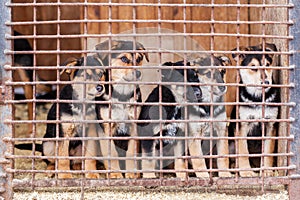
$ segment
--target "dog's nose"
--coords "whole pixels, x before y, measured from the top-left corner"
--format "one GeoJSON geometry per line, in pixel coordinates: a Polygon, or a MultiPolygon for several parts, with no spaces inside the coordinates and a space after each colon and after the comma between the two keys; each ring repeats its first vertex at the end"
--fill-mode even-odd
{"type": "Polygon", "coordinates": [[[261,82],[262,85],[263,83],[267,85],[269,85],[271,83],[267,80],[263,81],[265,82],[261,82]]]}
{"type": "Polygon", "coordinates": [[[196,87],[193,87],[194,93],[195,97],[196,95],[197,100],[201,100],[202,96],[202,92],[200,88],[196,87]]]}
{"type": "Polygon", "coordinates": [[[219,86],[219,90],[222,92],[225,92],[226,90],[226,86],[219,86]]]}
{"type": "Polygon", "coordinates": [[[141,72],[138,70],[136,70],[136,77],[138,80],[141,76],[141,72]]]}

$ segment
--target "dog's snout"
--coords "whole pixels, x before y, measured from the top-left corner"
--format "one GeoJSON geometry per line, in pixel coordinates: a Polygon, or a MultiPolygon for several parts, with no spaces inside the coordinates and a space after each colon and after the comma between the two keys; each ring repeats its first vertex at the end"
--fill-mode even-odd
{"type": "Polygon", "coordinates": [[[202,92],[200,88],[196,87],[194,87],[193,90],[194,90],[194,94],[199,101],[202,97],[202,92]]]}
{"type": "Polygon", "coordinates": [[[135,74],[136,72],[136,77],[138,80],[141,76],[141,72],[138,70],[136,70],[135,74]]]}
{"type": "Polygon", "coordinates": [[[226,90],[226,86],[219,86],[219,90],[222,92],[225,92],[226,90]]]}
{"type": "Polygon", "coordinates": [[[266,79],[265,84],[269,85],[271,83],[267,80],[266,79]]]}
{"type": "Polygon", "coordinates": [[[267,80],[263,81],[261,81],[261,84],[264,84],[269,85],[271,83],[267,80]]]}

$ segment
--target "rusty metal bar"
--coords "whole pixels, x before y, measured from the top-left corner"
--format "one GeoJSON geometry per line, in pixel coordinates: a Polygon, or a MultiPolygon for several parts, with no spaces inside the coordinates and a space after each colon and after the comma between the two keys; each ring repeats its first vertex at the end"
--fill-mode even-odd
{"type": "MultiPolygon", "coordinates": [[[[11,0],[5,0],[0,2],[0,27],[1,25],[0,34],[0,62],[1,86],[7,79],[11,79],[11,72],[5,71],[4,66],[11,65],[11,56],[5,54],[6,50],[11,49],[11,42],[6,40],[6,35],[11,35],[11,31],[10,27],[5,26],[5,23],[10,22],[11,18],[11,9],[5,6],[11,0]]],[[[12,199],[13,194],[12,187],[12,174],[6,172],[7,167],[12,168],[11,161],[6,159],[5,152],[11,152],[12,149],[11,146],[7,146],[5,142],[1,138],[0,143],[0,192],[1,196],[5,199],[12,199]]],[[[0,138],[7,137],[12,137],[11,126],[4,124],[5,120],[12,118],[12,109],[11,105],[0,104],[0,113],[1,111],[0,118],[0,138]]],[[[12,96],[11,91],[11,87],[6,87],[5,85],[4,101],[7,99],[11,99],[12,96]]]]}
{"type": "MultiPolygon", "coordinates": [[[[218,186],[231,185],[237,185],[258,186],[262,184],[269,185],[285,185],[289,184],[290,180],[288,177],[274,178],[276,177],[266,177],[263,183],[260,178],[239,178],[237,182],[235,179],[230,178],[228,179],[212,178],[212,180],[207,180],[195,178],[188,178],[188,181],[174,178],[170,179],[134,179],[130,180],[126,179],[113,179],[107,180],[103,179],[95,180],[84,180],[84,185],[88,187],[116,186],[170,186],[185,187],[194,186],[198,186],[200,185],[205,187],[214,185],[218,186]]],[[[83,179],[72,179],[70,180],[37,180],[34,182],[34,186],[43,188],[44,187],[80,187],[82,183],[83,179]]],[[[14,179],[12,184],[14,189],[22,189],[31,187],[31,182],[27,180],[14,179]]]]}
{"type": "Polygon", "coordinates": [[[291,89],[291,102],[295,103],[295,105],[291,111],[291,116],[295,121],[291,127],[291,133],[294,137],[294,141],[291,143],[290,150],[292,153],[293,151],[295,155],[291,158],[290,165],[294,165],[296,167],[295,170],[289,171],[289,174],[291,178],[289,186],[289,194],[290,200],[295,200],[299,198],[300,192],[299,187],[300,189],[300,148],[299,150],[300,142],[300,124],[299,120],[300,112],[300,98],[299,100],[300,92],[300,65],[299,67],[300,59],[300,55],[299,51],[300,39],[299,40],[300,35],[299,31],[300,27],[299,23],[300,19],[300,2],[296,0],[289,1],[295,5],[294,9],[291,9],[289,13],[290,19],[294,21],[293,25],[290,29],[290,33],[294,38],[294,40],[290,41],[289,46],[289,50],[294,53],[290,57],[290,64],[294,64],[296,67],[291,73],[290,82],[294,83],[295,87],[291,89]]]}
{"type": "MultiPolygon", "coordinates": [[[[172,4],[168,3],[158,3],[160,4],[154,3],[123,3],[125,2],[119,3],[115,3],[111,2],[107,3],[103,2],[104,3],[87,2],[81,3],[83,2],[74,2],[70,3],[64,2],[59,2],[55,3],[55,2],[48,3],[44,2],[46,3],[7,3],[7,6],[24,6],[22,7],[29,6],[37,7],[42,6],[93,6],[147,6],[160,7],[158,6],[165,7],[172,7],[175,5],[179,7],[236,7],[245,8],[243,7],[249,8],[253,7],[254,8],[261,8],[263,4],[240,4],[242,3],[234,4],[216,4],[212,3],[202,4],[191,4],[185,3],[187,4],[175,3],[172,4]]],[[[294,6],[295,5],[291,3],[287,4],[283,4],[277,3],[279,4],[265,4],[264,7],[269,8],[290,8],[294,6]]]]}

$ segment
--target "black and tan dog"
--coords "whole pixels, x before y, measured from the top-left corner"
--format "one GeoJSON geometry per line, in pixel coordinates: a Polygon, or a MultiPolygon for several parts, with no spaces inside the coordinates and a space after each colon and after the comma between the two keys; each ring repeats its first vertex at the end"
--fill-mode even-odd
{"type": "MultiPolygon", "coordinates": [[[[112,140],[104,139],[100,139],[100,146],[102,155],[104,158],[103,162],[106,169],[111,171],[107,176],[111,178],[121,178],[124,176],[120,172],[120,167],[119,160],[113,158],[119,157],[118,156],[118,150],[122,150],[126,155],[126,170],[129,171],[125,173],[125,178],[136,178],[140,176],[136,172],[137,166],[132,157],[137,155],[137,144],[138,142],[133,139],[124,140],[118,140],[119,137],[124,137],[137,136],[135,123],[129,120],[137,120],[140,112],[140,105],[135,104],[141,102],[141,95],[139,87],[135,82],[140,80],[141,76],[141,72],[138,70],[133,68],[132,66],[142,66],[144,56],[148,62],[148,54],[143,52],[137,52],[145,49],[141,43],[128,41],[112,41],[111,46],[111,50],[123,50],[125,53],[113,53],[109,56],[100,53],[99,55],[105,66],[111,66],[107,73],[105,88],[105,94],[95,100],[98,101],[96,106],[97,118],[104,121],[100,124],[101,128],[98,133],[99,137],[113,137],[117,138],[112,140]],[[134,52],[130,53],[125,52],[129,50],[134,52]],[[112,158],[109,161],[108,158],[112,158]]],[[[96,46],[97,50],[109,49],[104,43],[96,46]]]]}
{"type": "MultiPolygon", "coordinates": [[[[59,128],[59,138],[65,138],[65,140],[59,141],[44,141],[41,145],[36,143],[35,147],[37,151],[41,151],[43,156],[49,156],[53,157],[58,156],[58,170],[63,170],[70,171],[70,166],[77,169],[76,164],[81,164],[81,160],[63,159],[59,157],[81,156],[84,151],[84,157],[93,157],[98,155],[99,153],[97,141],[93,140],[87,140],[85,144],[86,149],[83,151],[81,140],[70,140],[70,138],[83,137],[84,131],[86,137],[97,137],[97,128],[95,124],[88,124],[84,126],[82,123],[74,121],[91,120],[95,120],[96,118],[94,99],[104,93],[104,86],[99,84],[99,81],[103,81],[104,73],[103,69],[101,69],[102,64],[97,55],[92,56],[87,56],[86,60],[83,58],[67,63],[67,67],[84,66],[93,66],[93,68],[81,69],[66,69],[66,73],[70,74],[70,79],[72,79],[72,84],[68,84],[61,90],[59,98],[61,100],[67,100],[72,101],[67,103],[61,102],[53,104],[50,109],[47,116],[47,121],[48,121],[44,138],[56,138],[57,133],[56,129],[59,128]],[[85,104],[77,101],[91,101],[90,104],[85,104]],[[61,121],[58,125],[50,121],[60,120],[61,121]],[[58,142],[58,151],[56,151],[56,145],[58,142]]],[[[85,162],[85,170],[96,170],[96,160],[87,159],[85,162]]],[[[56,159],[49,159],[51,158],[43,160],[47,163],[47,170],[54,170],[56,159]]],[[[32,150],[32,144],[19,144],[14,146],[19,149],[23,149],[32,150]]],[[[69,173],[58,173],[58,178],[70,178],[73,176],[69,173]]],[[[86,178],[99,178],[99,174],[90,173],[86,173],[86,178]]]]}
{"type": "MultiPolygon", "coordinates": [[[[226,136],[226,118],[224,106],[216,106],[212,109],[214,113],[210,114],[211,108],[203,104],[196,105],[200,103],[215,101],[221,101],[226,89],[223,85],[210,87],[208,83],[223,83],[222,76],[218,70],[212,70],[208,69],[211,64],[211,57],[189,61],[186,65],[196,69],[197,70],[189,69],[186,70],[188,84],[194,83],[196,85],[190,85],[185,88],[182,84],[184,81],[184,69],[170,70],[162,69],[162,80],[166,82],[175,82],[168,86],[161,86],[161,103],[176,103],[180,105],[162,105],[162,117],[159,116],[159,106],[155,105],[147,105],[143,106],[139,120],[178,120],[187,119],[192,121],[188,123],[188,137],[203,137],[212,135],[209,130],[209,123],[202,121],[212,116],[225,121],[221,122],[214,122],[214,129],[219,136],[226,136]],[[187,106],[187,116],[186,118],[184,106],[179,104],[185,102],[194,103],[196,104],[187,106]],[[198,66],[207,66],[207,68],[201,68],[198,66]],[[213,100],[209,99],[213,96],[213,100]],[[200,83],[203,83],[200,87],[200,83]]],[[[169,136],[173,137],[180,136],[185,136],[184,123],[178,122],[163,123],[161,132],[159,123],[141,123],[138,124],[138,133],[142,136],[169,136]]],[[[145,159],[142,160],[142,169],[150,172],[142,174],[146,178],[156,178],[154,171],[157,163],[154,159],[149,159],[149,157],[159,156],[161,151],[159,139],[155,140],[141,140],[142,151],[142,155],[145,159]]],[[[202,146],[207,146],[198,139],[192,139],[187,141],[189,153],[193,158],[191,161],[197,177],[209,177],[209,173],[205,172],[207,168],[203,156],[209,148],[202,146]]],[[[175,164],[176,176],[180,178],[185,178],[185,173],[180,171],[186,170],[186,164],[179,157],[183,155],[185,149],[183,140],[167,139],[162,139],[162,151],[164,155],[172,154],[176,157],[175,164]]],[[[155,103],[159,102],[159,85],[151,92],[145,103],[155,103]]],[[[228,155],[228,144],[227,140],[220,140],[218,143],[219,155],[228,155]]],[[[218,161],[218,166],[223,169],[228,169],[228,158],[220,158],[218,161]]],[[[229,61],[229,59],[224,60],[214,57],[214,65],[222,66],[224,63],[229,61]]],[[[184,66],[184,62],[180,61],[176,63],[166,63],[163,65],[172,66],[184,66]]],[[[230,176],[230,172],[220,172],[219,176],[230,176]]]]}
{"type": "MultiPolygon", "coordinates": [[[[203,95],[202,102],[207,104],[214,103],[211,105],[203,105],[198,108],[203,115],[202,117],[198,118],[199,120],[204,119],[214,120],[211,122],[191,123],[192,127],[194,127],[194,132],[200,132],[203,136],[212,137],[210,136],[219,137],[228,137],[228,134],[226,124],[226,116],[225,107],[223,104],[226,91],[227,88],[224,83],[224,76],[226,73],[226,68],[223,67],[231,65],[231,62],[229,58],[225,56],[208,56],[206,57],[197,59],[193,62],[191,62],[191,65],[197,66],[197,73],[201,84],[201,88],[203,95]],[[217,66],[219,68],[213,68],[217,66]],[[213,130],[213,133],[210,131],[213,130]]],[[[231,173],[227,171],[229,167],[229,161],[228,156],[229,152],[228,147],[228,140],[224,139],[218,140],[202,140],[202,154],[210,154],[212,149],[211,144],[216,145],[218,157],[217,160],[218,173],[219,177],[230,177],[231,173]]],[[[194,160],[198,163],[197,166],[204,166],[204,159],[200,160],[194,160]]],[[[195,148],[191,149],[199,149],[199,143],[194,142],[195,148]]],[[[193,119],[197,119],[198,114],[190,117],[193,119]]],[[[208,177],[208,172],[204,175],[208,177]]]]}
{"type": "MultiPolygon", "coordinates": [[[[232,55],[235,60],[237,61],[240,66],[247,66],[250,68],[242,68],[238,70],[240,78],[240,84],[247,84],[239,87],[239,102],[247,104],[245,105],[240,105],[238,109],[238,119],[245,120],[239,123],[239,136],[245,137],[250,136],[262,136],[263,133],[267,137],[275,137],[276,135],[275,120],[277,119],[279,110],[278,106],[266,105],[262,105],[262,103],[276,103],[280,101],[278,88],[272,87],[274,73],[274,69],[269,69],[268,67],[273,65],[274,61],[274,54],[271,53],[277,51],[276,45],[265,43],[265,53],[261,54],[257,54],[237,53],[232,55]],[[254,122],[246,122],[246,120],[258,120],[254,122]],[[261,119],[268,119],[268,122],[262,122],[261,119]]],[[[276,142],[272,139],[265,139],[262,141],[256,141],[251,143],[251,141],[243,139],[244,140],[238,140],[238,154],[248,155],[252,144],[264,143],[262,150],[262,145],[259,145],[258,149],[266,154],[273,154],[276,142]]],[[[243,156],[238,158],[238,166],[242,171],[239,172],[242,177],[249,177],[256,176],[255,172],[251,170],[248,156],[243,156]]],[[[256,51],[263,52],[263,44],[260,45],[240,48],[241,51],[256,51]]],[[[273,167],[273,156],[266,156],[263,158],[264,167],[273,167]]],[[[273,170],[265,170],[264,173],[267,176],[273,176],[273,170]]]]}
{"type": "MultiPolygon", "coordinates": [[[[184,161],[181,157],[184,155],[184,140],[168,139],[158,139],[154,139],[160,137],[185,137],[184,126],[185,126],[183,122],[169,122],[163,123],[160,127],[160,123],[149,122],[149,120],[180,120],[184,119],[184,106],[173,104],[188,102],[197,102],[202,100],[202,93],[199,84],[199,80],[196,71],[192,69],[186,69],[187,77],[187,82],[196,84],[194,86],[190,86],[185,89],[184,83],[184,69],[162,69],[162,82],[172,82],[172,85],[164,85],[158,86],[152,90],[145,102],[145,104],[142,108],[140,116],[139,116],[138,131],[139,136],[148,137],[150,138],[148,139],[141,140],[142,156],[142,170],[147,172],[143,172],[143,178],[155,178],[156,176],[154,171],[159,163],[154,157],[162,156],[159,151],[162,151],[164,157],[171,156],[176,156],[175,163],[176,176],[180,178],[185,178],[185,172],[179,172],[186,169],[184,161]],[[164,103],[161,106],[162,113],[160,110],[159,102],[164,103]],[[156,105],[146,105],[150,103],[156,103],[156,105]],[[171,105],[165,105],[166,103],[171,105]]],[[[173,63],[169,62],[164,64],[166,66],[174,66],[184,64],[182,63],[173,63]]]]}

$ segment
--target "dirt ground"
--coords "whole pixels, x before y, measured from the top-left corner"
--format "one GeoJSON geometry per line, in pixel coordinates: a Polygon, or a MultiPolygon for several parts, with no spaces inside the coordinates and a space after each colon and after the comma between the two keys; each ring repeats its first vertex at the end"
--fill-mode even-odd
{"type": "MultiPolygon", "coordinates": [[[[254,188],[240,189],[234,188],[223,190],[212,190],[211,188],[195,187],[186,188],[170,187],[147,188],[141,187],[127,188],[129,187],[96,188],[84,190],[84,199],[137,199],[142,200],[169,199],[180,200],[185,199],[189,200],[204,199],[210,200],[211,199],[223,199],[246,200],[250,199],[271,200],[285,200],[289,199],[288,194],[284,187],[280,185],[280,187],[270,190],[264,194],[260,193],[260,189],[254,188]]],[[[33,191],[17,190],[14,193],[14,199],[18,200],[22,199],[35,200],[52,200],[57,199],[66,200],[81,199],[81,191],[77,189],[67,188],[62,189],[56,188],[48,188],[44,189],[37,189],[33,191]]],[[[15,169],[32,169],[32,159],[15,159],[15,169]]],[[[37,110],[36,119],[46,119],[47,112],[51,105],[52,104],[43,104],[37,106],[37,110]]],[[[16,119],[26,119],[27,112],[25,104],[16,105],[16,119]]],[[[25,137],[26,124],[15,124],[15,137],[25,137]]],[[[46,128],[45,124],[37,124],[36,129],[36,137],[43,137],[46,128]]],[[[17,179],[30,179],[33,175],[30,173],[17,173],[13,176],[17,179]]],[[[34,163],[34,169],[46,169],[46,164],[37,158],[34,163]]],[[[15,149],[15,155],[31,155],[30,151],[19,150],[15,149]]],[[[35,175],[35,179],[46,179],[48,178],[47,174],[39,173],[35,175]]],[[[35,155],[42,155],[38,153],[35,155]]]]}

